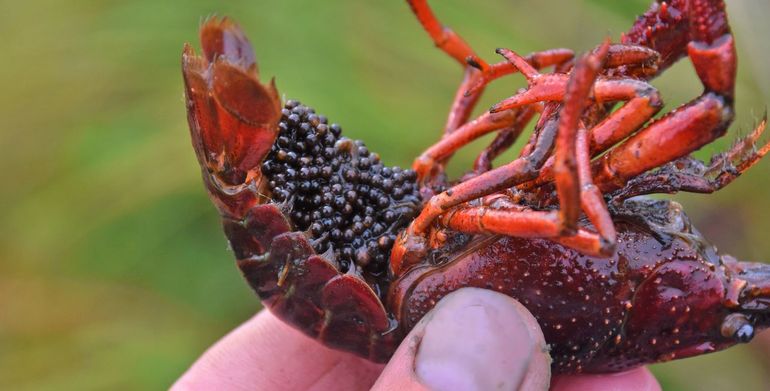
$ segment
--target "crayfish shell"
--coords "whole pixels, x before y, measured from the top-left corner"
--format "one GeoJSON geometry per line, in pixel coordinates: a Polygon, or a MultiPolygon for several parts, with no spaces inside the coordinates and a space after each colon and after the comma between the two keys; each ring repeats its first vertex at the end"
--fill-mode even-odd
{"type": "Polygon", "coordinates": [[[225,231],[238,260],[237,263],[247,281],[262,300],[263,304],[279,317],[301,330],[306,334],[334,348],[355,352],[374,361],[385,361],[392,353],[395,343],[383,343],[382,339],[394,339],[397,333],[387,333],[392,327],[384,308],[372,289],[359,277],[349,273],[342,273],[327,259],[316,254],[304,233],[292,231],[289,223],[276,204],[263,204],[253,208],[243,220],[238,221],[226,219],[224,223],[225,231]]]}
{"type": "Polygon", "coordinates": [[[260,82],[254,54],[248,41],[235,23],[228,19],[211,18],[204,23],[201,29],[203,56],[197,56],[189,45],[185,46],[182,64],[185,86],[185,92],[192,142],[202,170],[202,175],[210,196],[223,218],[224,229],[243,275],[268,308],[280,318],[312,337],[331,347],[355,352],[374,361],[385,361],[396,345],[396,333],[389,333],[394,327],[376,293],[353,269],[343,274],[333,262],[315,252],[305,232],[298,231],[286,213],[286,204],[272,203],[260,166],[272,148],[279,131],[278,125],[281,118],[281,104],[274,83],[265,85],[260,82]]]}

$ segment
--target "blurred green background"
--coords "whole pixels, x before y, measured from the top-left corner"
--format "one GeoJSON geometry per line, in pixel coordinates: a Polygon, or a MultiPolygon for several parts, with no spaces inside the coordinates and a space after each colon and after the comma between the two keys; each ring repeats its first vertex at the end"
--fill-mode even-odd
{"type": "MultiPolygon", "coordinates": [[[[175,3],[154,1],[0,1],[0,163],[0,344],[0,389],[26,390],[151,389],[168,387],[209,344],[260,309],[259,304],[238,273],[221,232],[218,218],[204,191],[189,140],[183,102],[179,60],[183,41],[196,43],[199,20],[214,13],[236,17],[257,49],[263,75],[275,75],[282,94],[301,99],[343,125],[348,136],[363,139],[390,164],[406,165],[437,136],[460,76],[460,68],[432,46],[403,1],[192,1],[175,3]]],[[[616,40],[647,7],[649,0],[603,1],[446,0],[433,2],[438,15],[466,38],[487,60],[495,60],[493,49],[501,45],[523,52],[559,46],[586,51],[608,34],[616,40]]],[[[725,251],[747,260],[770,260],[769,161],[764,161],[720,194],[708,196],[678,196],[703,232],[725,251]]],[[[766,23],[770,5],[766,0],[749,2],[731,1],[729,7],[740,56],[736,121],[728,137],[704,149],[702,158],[727,147],[735,136],[749,132],[770,102],[770,29],[766,23]]],[[[770,383],[769,367],[761,358],[770,348],[754,344],[707,356],[652,367],[666,389],[761,389],[770,383]]],[[[669,109],[699,94],[702,89],[688,62],[682,62],[653,83],[661,89],[669,109]]],[[[486,107],[524,85],[521,76],[506,78],[489,89],[480,107],[486,107]]],[[[457,155],[453,172],[467,168],[482,142],[457,155]]]]}

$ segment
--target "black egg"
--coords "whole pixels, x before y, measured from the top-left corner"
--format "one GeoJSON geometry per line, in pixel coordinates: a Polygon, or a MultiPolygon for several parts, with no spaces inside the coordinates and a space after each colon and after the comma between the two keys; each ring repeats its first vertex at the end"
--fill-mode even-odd
{"type": "Polygon", "coordinates": [[[376,153],[372,153],[361,140],[352,141],[353,150],[336,143],[341,139],[342,128],[336,124],[329,125],[326,117],[294,100],[286,101],[278,127],[279,134],[269,153],[260,166],[266,188],[272,200],[283,204],[295,230],[307,232],[313,239],[313,247],[318,254],[332,250],[343,273],[354,264],[375,276],[387,271],[387,261],[394,238],[419,212],[420,197],[414,171],[384,166],[376,153]]]}

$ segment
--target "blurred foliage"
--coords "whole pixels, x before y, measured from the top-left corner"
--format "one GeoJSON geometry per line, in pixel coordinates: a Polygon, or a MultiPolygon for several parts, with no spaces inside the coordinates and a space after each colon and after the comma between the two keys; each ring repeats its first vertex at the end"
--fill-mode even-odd
{"type": "MultiPolygon", "coordinates": [[[[77,2],[0,0],[0,50],[4,59],[0,71],[0,160],[5,169],[0,170],[0,331],[0,389],[138,389],[167,387],[213,341],[258,310],[259,304],[241,278],[229,254],[216,215],[205,194],[187,134],[179,64],[182,42],[196,41],[199,20],[213,13],[236,16],[259,53],[262,74],[276,76],[282,94],[301,99],[344,125],[348,136],[363,139],[389,163],[405,166],[438,135],[461,73],[454,63],[434,49],[402,1],[191,1],[176,4],[147,0],[128,2],[87,0],[77,2]]],[[[458,0],[435,1],[438,14],[490,60],[497,45],[524,52],[558,46],[586,51],[608,34],[617,38],[647,6],[648,1],[488,1],[469,3],[458,0]]],[[[765,161],[720,194],[709,196],[679,196],[701,229],[724,250],[747,259],[770,259],[770,209],[766,208],[770,164],[765,161]]],[[[767,2],[731,2],[729,6],[741,56],[736,122],[729,136],[702,151],[703,157],[727,147],[735,136],[750,130],[770,100],[768,28],[760,18],[770,12],[767,2]]],[[[757,389],[770,380],[749,346],[727,352],[653,367],[664,385],[673,389],[757,389]]],[[[671,108],[699,94],[701,87],[686,60],[655,82],[671,108]]],[[[487,107],[524,84],[520,77],[510,77],[491,87],[479,107],[487,107]]],[[[456,174],[471,164],[474,148],[458,154],[452,168],[456,174]]]]}

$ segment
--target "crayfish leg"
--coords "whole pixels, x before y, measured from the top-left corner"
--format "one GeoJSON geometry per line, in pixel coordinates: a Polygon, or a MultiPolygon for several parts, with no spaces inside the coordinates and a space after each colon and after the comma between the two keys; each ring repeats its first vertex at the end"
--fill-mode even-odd
{"type": "MultiPolygon", "coordinates": [[[[408,253],[407,244],[416,242],[408,236],[424,236],[435,219],[457,205],[522,183],[537,177],[540,168],[546,160],[552,148],[556,144],[557,189],[560,197],[561,209],[555,222],[551,212],[492,211],[480,213],[471,212],[447,215],[443,222],[455,230],[476,232],[477,228],[484,232],[494,232],[509,235],[543,237],[569,236],[576,233],[581,204],[581,180],[588,189],[591,181],[587,165],[583,164],[584,175],[579,175],[577,157],[577,135],[579,122],[594,81],[603,67],[603,62],[608,50],[607,42],[595,52],[580,59],[570,78],[564,104],[559,115],[554,114],[559,107],[551,104],[543,115],[544,122],[535,147],[530,154],[516,159],[512,162],[456,185],[449,190],[431,198],[420,214],[403,234],[393,253],[403,257],[402,251],[408,253]]],[[[539,77],[535,69],[528,65],[524,59],[505,49],[497,50],[516,64],[533,81],[539,77]]],[[[597,204],[594,195],[585,197],[587,207],[592,208],[590,216],[597,217],[607,215],[606,208],[601,202],[597,204]]],[[[600,217],[604,231],[611,239],[613,231],[606,226],[607,217],[600,217]]],[[[606,250],[596,252],[607,253],[606,248],[614,245],[614,241],[598,240],[606,250]]],[[[408,259],[419,257],[406,255],[408,259]]]]}
{"type": "MultiPolygon", "coordinates": [[[[431,178],[436,177],[452,154],[466,145],[484,135],[494,131],[500,131],[500,135],[482,153],[477,160],[474,171],[477,175],[491,168],[491,161],[510,146],[531,120],[537,112],[543,111],[540,105],[532,104],[496,113],[486,112],[475,119],[465,123],[430,147],[415,160],[413,167],[423,183],[429,183],[431,178]]],[[[550,51],[532,53],[525,57],[521,57],[520,67],[527,66],[527,71],[532,75],[536,75],[538,69],[573,59],[573,53],[564,49],[555,49],[550,51]]],[[[481,87],[490,81],[505,74],[509,74],[520,69],[507,61],[496,65],[508,64],[505,68],[501,66],[482,69],[482,77],[467,94],[479,92],[481,87]]]]}
{"type": "MultiPolygon", "coordinates": [[[[559,122],[555,150],[555,158],[554,169],[556,188],[560,204],[560,219],[563,226],[562,235],[568,236],[577,230],[577,223],[580,216],[581,181],[589,181],[583,185],[587,186],[592,183],[590,174],[580,176],[577,158],[578,134],[582,115],[588,104],[589,95],[596,79],[603,68],[609,45],[609,41],[605,41],[594,53],[587,54],[579,59],[570,75],[570,79],[566,89],[563,106],[559,113],[559,122]]],[[[583,172],[588,168],[583,164],[583,172]]],[[[583,138],[584,144],[587,139],[583,138]]]]}
{"type": "Polygon", "coordinates": [[[711,193],[721,189],[729,184],[756,163],[770,151],[770,141],[758,147],[757,142],[765,129],[767,120],[765,118],[750,135],[740,140],[727,152],[714,156],[708,165],[689,156],[677,160],[665,165],[658,170],[646,173],[632,179],[621,189],[612,194],[612,202],[617,204],[629,198],[641,195],[666,193],[670,194],[682,191],[696,193],[711,193]]]}
{"type": "Polygon", "coordinates": [[[464,76],[452,103],[443,134],[450,134],[467,121],[482,92],[483,88],[471,94],[466,94],[470,87],[475,84],[481,75],[480,71],[467,63],[467,58],[478,58],[472,48],[458,35],[451,29],[440,22],[436,17],[428,4],[427,0],[406,0],[417,18],[436,46],[464,67],[464,76]]]}
{"type": "Polygon", "coordinates": [[[478,175],[492,169],[492,161],[513,145],[531,120],[539,111],[537,106],[529,106],[516,111],[516,118],[510,126],[499,131],[491,143],[481,151],[475,160],[473,174],[478,175]]]}
{"type": "Polygon", "coordinates": [[[689,154],[723,135],[732,119],[732,106],[721,97],[713,93],[706,94],[660,119],[611,150],[592,164],[594,180],[604,194],[621,188],[631,179],[649,170],[689,154]]]}
{"type": "MultiPolygon", "coordinates": [[[[725,134],[734,116],[733,104],[735,79],[737,67],[736,49],[726,16],[724,2],[720,0],[694,0],[690,2],[673,1],[670,7],[679,8],[687,23],[686,27],[677,26],[680,21],[671,20],[669,24],[664,23],[657,33],[673,35],[667,42],[679,42],[676,46],[656,47],[654,42],[665,42],[637,32],[642,27],[635,26],[630,35],[624,37],[624,41],[647,45],[661,52],[664,59],[663,69],[672,61],[684,54],[684,47],[704,87],[704,94],[675,110],[636,134],[603,156],[593,167],[596,181],[604,192],[609,192],[622,188],[627,181],[646,171],[689,154],[725,134]]],[[[669,17],[670,12],[662,13],[654,6],[639,22],[655,18],[661,21],[669,17]]]]}

